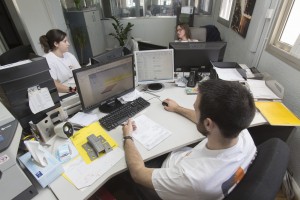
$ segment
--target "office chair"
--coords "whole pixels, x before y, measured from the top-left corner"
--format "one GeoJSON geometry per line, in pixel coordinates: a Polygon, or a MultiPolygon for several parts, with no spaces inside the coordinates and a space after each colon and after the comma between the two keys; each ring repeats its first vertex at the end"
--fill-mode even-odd
{"type": "Polygon", "coordinates": [[[9,50],[0,55],[0,65],[4,65],[17,62],[23,60],[29,59],[35,57],[36,57],[35,53],[30,45],[22,45],[9,50]]]}
{"type": "Polygon", "coordinates": [[[227,195],[223,200],[234,200],[238,199],[249,200],[274,200],[277,193],[282,183],[284,175],[286,171],[289,159],[289,149],[286,143],[281,140],[277,138],[272,138],[261,144],[257,148],[257,155],[244,177],[238,185],[234,188],[232,192],[227,195]]]}

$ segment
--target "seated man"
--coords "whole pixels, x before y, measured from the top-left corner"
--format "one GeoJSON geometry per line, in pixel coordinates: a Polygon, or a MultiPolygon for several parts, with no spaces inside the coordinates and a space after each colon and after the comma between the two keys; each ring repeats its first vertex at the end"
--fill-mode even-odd
{"type": "Polygon", "coordinates": [[[194,104],[194,110],[181,107],[174,101],[170,99],[163,100],[168,104],[163,108],[168,111],[180,114],[196,123],[196,127],[200,133],[207,137],[193,148],[183,148],[171,153],[159,168],[146,168],[131,136],[134,128],[138,128],[131,119],[127,124],[123,128],[125,156],[130,173],[135,182],[150,189],[154,189],[160,198],[165,199],[223,199],[236,185],[241,180],[256,154],[256,147],[249,133],[246,129],[250,124],[255,114],[255,107],[252,95],[248,92],[246,88],[238,83],[220,80],[208,80],[199,84],[199,93],[194,104]]]}

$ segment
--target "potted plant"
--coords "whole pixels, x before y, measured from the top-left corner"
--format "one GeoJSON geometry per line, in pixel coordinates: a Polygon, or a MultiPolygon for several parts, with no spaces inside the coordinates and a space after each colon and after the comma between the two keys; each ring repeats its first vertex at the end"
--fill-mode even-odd
{"type": "Polygon", "coordinates": [[[79,28],[78,28],[74,30],[74,42],[75,46],[77,46],[79,48],[80,52],[80,64],[84,64],[83,51],[83,50],[86,45],[87,36],[86,35],[84,31],[83,31],[79,28]]]}
{"type": "Polygon", "coordinates": [[[81,0],[74,0],[75,5],[77,10],[80,10],[81,8],[81,0]]]}
{"type": "Polygon", "coordinates": [[[123,25],[117,17],[113,16],[112,17],[109,17],[115,21],[112,24],[114,28],[115,32],[116,33],[109,33],[109,35],[113,36],[115,38],[119,41],[120,46],[124,46],[126,41],[128,37],[128,33],[133,29],[131,28],[135,25],[128,22],[125,28],[124,29],[123,25]]]}

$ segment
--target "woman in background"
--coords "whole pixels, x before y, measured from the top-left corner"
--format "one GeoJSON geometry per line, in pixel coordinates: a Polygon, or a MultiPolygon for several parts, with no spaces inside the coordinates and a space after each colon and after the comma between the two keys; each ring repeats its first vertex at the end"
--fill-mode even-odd
{"type": "Polygon", "coordinates": [[[189,27],[188,24],[183,23],[179,23],[176,28],[177,38],[179,40],[174,40],[177,42],[196,42],[199,41],[195,39],[191,39],[191,32],[189,27]]]}
{"type": "Polygon", "coordinates": [[[48,31],[45,35],[40,36],[39,40],[41,45],[43,49],[46,54],[44,56],[48,63],[50,70],[51,77],[53,78],[58,92],[62,92],[64,93],[71,92],[75,92],[76,88],[69,87],[63,84],[65,82],[69,79],[73,77],[72,70],[77,69],[81,67],[74,55],[68,52],[70,44],[69,44],[66,33],[58,29],[53,29],[48,31]]]}

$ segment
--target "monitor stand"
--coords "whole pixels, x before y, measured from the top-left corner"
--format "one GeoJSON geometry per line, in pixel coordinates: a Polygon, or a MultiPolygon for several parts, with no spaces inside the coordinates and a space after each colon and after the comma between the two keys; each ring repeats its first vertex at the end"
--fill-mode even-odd
{"type": "Polygon", "coordinates": [[[165,86],[161,83],[154,83],[150,84],[147,84],[147,90],[155,92],[161,91],[164,87],[165,86]]]}
{"type": "Polygon", "coordinates": [[[109,113],[118,108],[122,106],[123,105],[119,100],[115,99],[116,100],[113,100],[104,104],[99,106],[99,110],[104,113],[109,113]]]}

